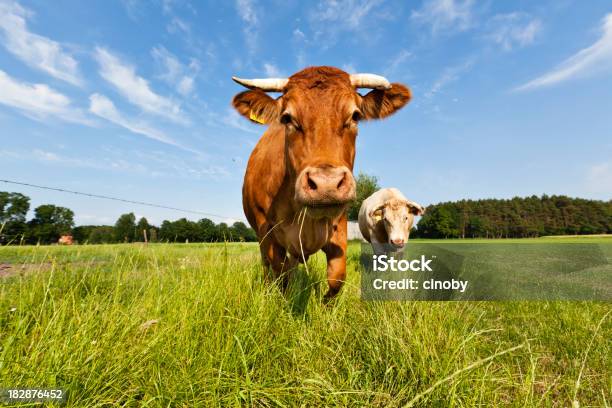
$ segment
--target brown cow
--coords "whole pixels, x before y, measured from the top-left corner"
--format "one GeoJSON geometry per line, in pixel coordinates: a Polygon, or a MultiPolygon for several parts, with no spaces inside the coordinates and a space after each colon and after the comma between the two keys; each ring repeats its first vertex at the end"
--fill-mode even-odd
{"type": "Polygon", "coordinates": [[[233,97],[233,105],[239,113],[257,123],[269,125],[250,156],[243,185],[243,205],[246,217],[258,235],[266,280],[281,279],[283,289],[287,287],[290,270],[300,262],[305,263],[310,255],[322,249],[327,256],[327,277],[329,288],[326,299],[335,296],[343,285],[346,274],[347,223],[346,208],[355,197],[355,181],[352,174],[355,155],[355,145],[358,121],[385,118],[401,108],[411,99],[411,92],[406,86],[397,83],[391,84],[383,77],[370,74],[349,74],[337,68],[323,66],[306,68],[287,79],[262,79],[248,80],[232,78],[249,89],[233,97]],[[357,87],[374,89],[364,96],[356,92],[357,87]],[[274,100],[266,92],[282,92],[281,96],[274,100]]]}
{"type": "Polygon", "coordinates": [[[58,240],[58,244],[63,245],[73,245],[73,236],[71,235],[62,235],[58,240]]]}

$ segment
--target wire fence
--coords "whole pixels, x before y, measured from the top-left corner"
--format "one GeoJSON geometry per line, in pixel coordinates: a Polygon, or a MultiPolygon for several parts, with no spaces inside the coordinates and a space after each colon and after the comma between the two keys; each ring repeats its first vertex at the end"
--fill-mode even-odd
{"type": "Polygon", "coordinates": [[[70,190],[62,188],[53,187],[34,184],[11,180],[0,179],[1,182],[8,184],[17,185],[40,189],[66,193],[100,199],[110,200],[120,202],[133,204],[157,208],[171,210],[179,212],[187,213],[223,219],[240,219],[241,217],[223,215],[212,213],[186,209],[136,200],[132,200],[104,195],[82,192],[70,190]]]}

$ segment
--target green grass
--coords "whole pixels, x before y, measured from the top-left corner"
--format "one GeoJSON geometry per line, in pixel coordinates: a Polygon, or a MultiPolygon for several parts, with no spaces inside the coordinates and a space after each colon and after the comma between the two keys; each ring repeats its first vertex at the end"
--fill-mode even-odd
{"type": "Polygon", "coordinates": [[[0,279],[0,386],[62,387],[68,391],[68,407],[137,406],[306,406],[456,406],[571,406],[577,400],[581,407],[612,405],[611,303],[583,302],[362,302],[359,297],[359,245],[350,244],[347,285],[335,303],[327,306],[321,301],[326,289],[324,257],[317,256],[296,274],[291,294],[285,298],[275,286],[264,286],[257,247],[253,244],[160,244],[57,247],[0,247],[0,261],[27,267],[0,279]]]}

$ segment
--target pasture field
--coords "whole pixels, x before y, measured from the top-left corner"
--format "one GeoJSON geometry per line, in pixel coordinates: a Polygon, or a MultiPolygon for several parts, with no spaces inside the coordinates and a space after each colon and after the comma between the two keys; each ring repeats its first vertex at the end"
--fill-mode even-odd
{"type": "MultiPolygon", "coordinates": [[[[320,253],[296,272],[290,292],[284,297],[276,287],[263,284],[257,244],[230,243],[226,244],[175,244],[0,247],[0,387],[61,387],[68,392],[68,407],[144,406],[148,407],[271,406],[345,406],[349,407],[454,406],[570,407],[608,406],[612,405],[611,303],[599,302],[365,302],[360,300],[359,243],[350,243],[347,286],[331,305],[321,301],[326,290],[324,257],[320,253]]],[[[570,242],[603,242],[609,238],[566,239],[570,242]]],[[[532,239],[523,242],[546,243],[548,239],[532,239]]]]}

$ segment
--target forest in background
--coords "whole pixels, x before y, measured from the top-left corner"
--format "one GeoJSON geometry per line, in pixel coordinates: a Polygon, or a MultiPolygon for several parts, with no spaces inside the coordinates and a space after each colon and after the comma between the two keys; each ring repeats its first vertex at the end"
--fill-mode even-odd
{"type": "Polygon", "coordinates": [[[413,236],[425,238],[529,238],[554,235],[612,234],[612,201],[591,200],[561,196],[534,195],[526,198],[466,200],[440,203],[427,207],[426,213],[419,221],[413,236]]]}
{"type": "Polygon", "coordinates": [[[68,208],[45,203],[35,208],[33,218],[28,221],[27,216],[30,206],[30,198],[20,193],[0,192],[0,245],[13,244],[55,244],[62,235],[72,235],[75,242],[97,244],[101,243],[158,242],[195,242],[258,241],[255,232],[242,222],[236,222],[231,225],[222,222],[218,224],[207,218],[193,221],[183,218],[173,221],[164,220],[160,226],[153,225],[144,217],[137,220],[134,213],[122,214],[113,225],[91,225],[75,226],[73,211],[68,208]]]}
{"type": "MultiPolygon", "coordinates": [[[[529,238],[552,235],[612,234],[612,201],[591,200],[561,196],[534,196],[524,198],[465,200],[430,205],[410,235],[415,238],[529,238]]],[[[137,220],[133,212],[121,215],[113,225],[93,225],[75,226],[73,211],[68,208],[47,204],[36,207],[32,219],[27,220],[30,203],[29,197],[17,192],[0,192],[0,245],[13,244],[55,244],[62,235],[72,235],[75,242],[84,243],[162,242],[241,242],[258,241],[255,231],[242,222],[236,222],[231,225],[222,222],[218,224],[207,218],[193,221],[183,218],[173,221],[164,220],[159,226],[153,225],[144,217],[137,220]]],[[[357,178],[357,198],[348,210],[349,220],[356,220],[361,202],[380,187],[375,177],[360,174],[357,178]]]]}

